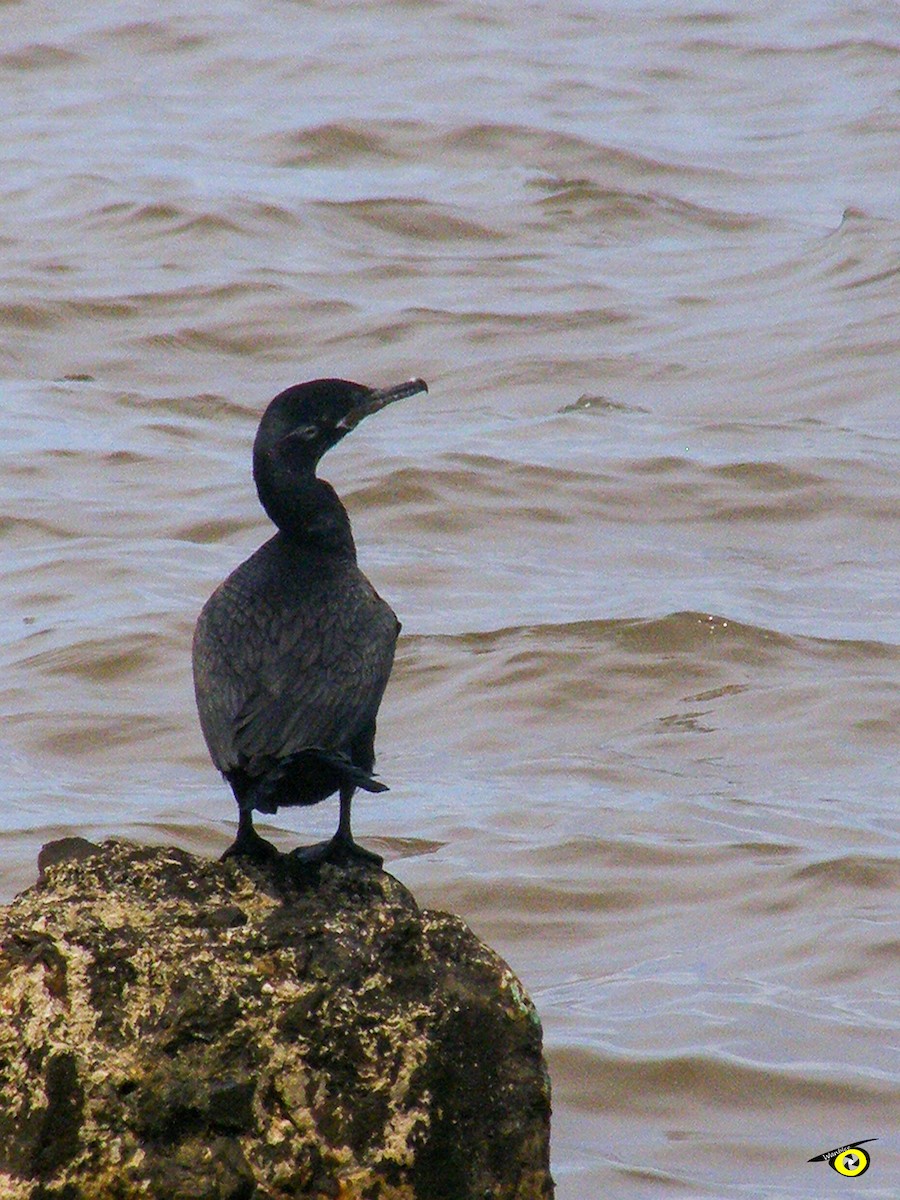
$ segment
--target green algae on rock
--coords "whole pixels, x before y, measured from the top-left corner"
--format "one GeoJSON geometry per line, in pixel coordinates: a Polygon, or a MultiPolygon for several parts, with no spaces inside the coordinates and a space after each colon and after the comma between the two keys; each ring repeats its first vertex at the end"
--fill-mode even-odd
{"type": "Polygon", "coordinates": [[[69,852],[43,855],[41,881],[9,905],[0,924],[0,1194],[12,1200],[277,1200],[290,1197],[377,1200],[543,1200],[553,1195],[549,1169],[549,1083],[541,1051],[541,1027],[533,1006],[512,971],[455,916],[418,909],[410,892],[380,869],[323,867],[303,877],[281,862],[265,868],[203,860],[183,851],[110,841],[94,848],[81,840],[69,852]]]}

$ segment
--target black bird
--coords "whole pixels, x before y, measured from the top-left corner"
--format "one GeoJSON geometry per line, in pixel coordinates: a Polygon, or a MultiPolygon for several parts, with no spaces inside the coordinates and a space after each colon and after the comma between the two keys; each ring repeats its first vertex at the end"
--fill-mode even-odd
{"type": "Polygon", "coordinates": [[[272,400],[261,419],[253,447],[253,473],[259,499],[279,531],[226,579],[209,598],[198,619],[193,642],[194,683],[200,722],[213,761],[232,787],[240,811],[237,838],[225,855],[275,856],[278,852],[253,829],[252,810],[273,814],[280,806],[312,805],[340,792],[340,821],[332,841],[293,851],[303,861],[383,861],[354,842],[350,826],[351,797],[356,788],[378,793],[388,789],[373,777],[376,716],[392,667],[400,622],[359,568],[348,514],[332,486],[315,475],[319,459],[365,417],[393,402],[428,389],[418,378],[381,390],[338,379],[315,380],[286,389],[272,400]]]}

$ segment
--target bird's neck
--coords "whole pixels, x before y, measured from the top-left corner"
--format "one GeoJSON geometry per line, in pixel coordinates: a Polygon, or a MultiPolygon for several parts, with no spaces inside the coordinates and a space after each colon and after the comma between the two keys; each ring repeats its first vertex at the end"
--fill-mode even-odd
{"type": "Polygon", "coordinates": [[[276,471],[254,471],[260,502],[271,519],[290,542],[308,547],[312,550],[347,557],[355,561],[356,553],[349,517],[344,506],[331,485],[317,477],[312,469],[306,473],[276,471]]]}

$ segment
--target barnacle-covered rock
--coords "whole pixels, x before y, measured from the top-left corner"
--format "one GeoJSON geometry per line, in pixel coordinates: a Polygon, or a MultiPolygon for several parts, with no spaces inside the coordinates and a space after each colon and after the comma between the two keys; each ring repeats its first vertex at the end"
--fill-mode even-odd
{"type": "Polygon", "coordinates": [[[178,849],[71,840],[44,849],[41,880],[15,900],[0,919],[0,1194],[9,1200],[259,1200],[338,1197],[344,1200],[535,1200],[553,1195],[549,1169],[549,1088],[535,1009],[510,969],[456,917],[420,910],[406,887],[376,868],[323,866],[305,874],[282,860],[264,868],[203,860],[178,849]]]}

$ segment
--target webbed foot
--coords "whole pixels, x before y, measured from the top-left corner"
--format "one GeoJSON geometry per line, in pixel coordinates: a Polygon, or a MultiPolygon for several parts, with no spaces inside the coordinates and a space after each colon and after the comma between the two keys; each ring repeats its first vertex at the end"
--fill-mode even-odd
{"type": "Polygon", "coordinates": [[[258,863],[271,863],[283,857],[281,853],[272,843],[261,837],[251,825],[239,830],[237,837],[230,847],[222,854],[221,861],[236,857],[247,858],[258,863]]]}
{"type": "Polygon", "coordinates": [[[343,866],[364,864],[374,866],[379,868],[383,866],[383,858],[377,854],[364,848],[354,841],[351,836],[336,834],[332,839],[309,846],[295,848],[286,855],[289,860],[302,867],[318,865],[324,863],[343,866]]]}

